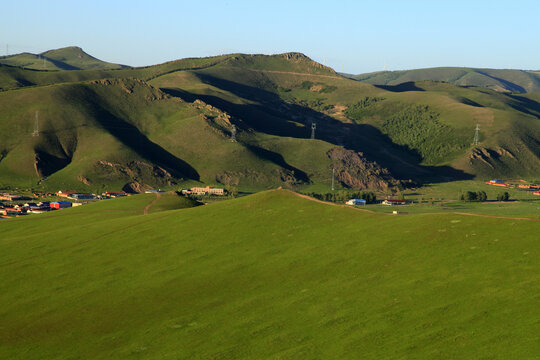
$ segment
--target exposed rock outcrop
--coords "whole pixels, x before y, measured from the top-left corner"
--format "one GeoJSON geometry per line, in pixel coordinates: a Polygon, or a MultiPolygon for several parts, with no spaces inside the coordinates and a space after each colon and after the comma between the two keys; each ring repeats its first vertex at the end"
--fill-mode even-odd
{"type": "Polygon", "coordinates": [[[393,187],[406,185],[403,181],[397,180],[391,175],[388,169],[380,167],[377,163],[365,159],[363,153],[349,150],[340,147],[331,149],[327,153],[328,157],[332,160],[336,178],[343,186],[359,190],[368,189],[383,191],[393,187]]]}

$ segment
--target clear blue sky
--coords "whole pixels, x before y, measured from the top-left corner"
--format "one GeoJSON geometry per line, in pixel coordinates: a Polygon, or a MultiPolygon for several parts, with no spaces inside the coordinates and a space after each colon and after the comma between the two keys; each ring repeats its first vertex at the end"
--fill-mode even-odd
{"type": "Polygon", "coordinates": [[[73,45],[81,46],[88,53],[103,60],[136,66],[154,64],[185,57],[196,57],[236,52],[272,54],[293,51],[302,52],[319,62],[324,62],[338,71],[358,73],[382,70],[386,66],[388,70],[393,70],[440,66],[464,66],[501,68],[540,69],[540,1],[461,0],[453,1],[385,1],[249,0],[155,1],[119,0],[69,1],[63,0],[11,2],[2,3],[2,20],[0,24],[0,55],[6,54],[6,44],[10,54],[26,51],[36,53],[50,49],[73,45]]]}

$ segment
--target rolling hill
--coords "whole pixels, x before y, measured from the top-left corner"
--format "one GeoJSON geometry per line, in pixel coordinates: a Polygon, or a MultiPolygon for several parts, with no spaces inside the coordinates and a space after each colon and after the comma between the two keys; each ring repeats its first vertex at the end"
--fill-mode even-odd
{"type": "Polygon", "coordinates": [[[122,65],[105,62],[95,58],[85,52],[80,47],[72,46],[48,51],[38,54],[24,53],[0,57],[0,64],[2,64],[36,70],[77,70],[100,69],[115,69],[126,68],[126,66],[122,65]]]}
{"type": "Polygon", "coordinates": [[[540,290],[537,231],[539,222],[446,214],[392,216],[321,204],[284,190],[264,192],[238,199],[192,208],[192,204],[176,203],[177,210],[157,211],[143,216],[144,209],[155,200],[154,195],[138,195],[25,218],[2,220],[0,246],[0,357],[7,359],[219,359],[309,358],[372,359],[481,359],[535,358],[540,354],[538,294],[540,290]]]}
{"type": "Polygon", "coordinates": [[[537,177],[540,173],[540,102],[535,93],[511,94],[478,87],[462,87],[440,82],[424,81],[382,88],[346,78],[298,53],[287,53],[273,56],[237,54],[195,59],[184,59],[148,67],[102,70],[40,71],[0,65],[0,107],[0,134],[8,134],[0,144],[0,185],[52,188],[64,187],[98,190],[104,187],[139,189],[145,186],[173,186],[198,182],[264,189],[281,185],[298,188],[314,187],[329,188],[333,167],[339,186],[382,191],[430,181],[493,177],[537,177]],[[471,145],[476,123],[481,127],[480,144],[471,145]],[[32,137],[36,110],[39,116],[40,136],[32,137]],[[237,131],[235,143],[230,141],[233,124],[237,131]],[[310,139],[312,123],[316,126],[315,139],[310,139]]]}
{"type": "Polygon", "coordinates": [[[503,92],[516,92],[520,93],[533,92],[540,92],[540,71],[535,71],[504,69],[489,69],[473,68],[451,67],[439,67],[437,68],[432,68],[397,71],[385,71],[355,75],[350,75],[346,74],[345,76],[371,84],[383,86],[388,85],[397,85],[409,82],[428,80],[446,82],[461,86],[473,86],[484,87],[503,92]]]}

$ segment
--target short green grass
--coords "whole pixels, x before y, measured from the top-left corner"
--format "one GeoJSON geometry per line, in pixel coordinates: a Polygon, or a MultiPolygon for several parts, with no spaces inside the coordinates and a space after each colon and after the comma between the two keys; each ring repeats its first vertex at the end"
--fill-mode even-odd
{"type": "Polygon", "coordinates": [[[200,207],[139,215],[155,195],[140,195],[32,217],[3,220],[0,247],[0,358],[10,359],[230,359],[405,359],[533,359],[540,356],[538,296],[540,285],[538,222],[486,218],[449,214],[425,214],[401,216],[368,213],[341,206],[332,206],[302,199],[286,191],[272,191],[200,207]]]}
{"type": "Polygon", "coordinates": [[[193,207],[201,204],[196,201],[180,195],[173,191],[164,194],[160,194],[151,205],[148,210],[148,213],[155,213],[165,211],[193,207]]]}

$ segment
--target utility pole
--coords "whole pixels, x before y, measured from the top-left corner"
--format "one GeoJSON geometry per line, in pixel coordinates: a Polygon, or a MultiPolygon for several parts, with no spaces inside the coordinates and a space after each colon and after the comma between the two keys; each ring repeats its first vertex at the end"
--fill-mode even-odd
{"type": "Polygon", "coordinates": [[[39,119],[38,115],[39,113],[37,110],[35,113],[35,119],[34,130],[32,136],[36,137],[39,136],[39,119]]]}
{"type": "Polygon", "coordinates": [[[316,123],[314,122],[312,122],[311,127],[311,139],[315,139],[315,137],[316,123]]]}
{"type": "Polygon", "coordinates": [[[230,141],[232,142],[236,142],[236,131],[237,133],[236,126],[233,124],[232,123],[231,136],[230,141]]]}
{"type": "Polygon", "coordinates": [[[335,169],[333,166],[332,171],[332,181],[331,190],[334,191],[334,181],[335,173],[335,169]]]}
{"type": "Polygon", "coordinates": [[[479,139],[479,133],[480,127],[479,129],[479,124],[476,125],[474,140],[473,138],[473,145],[478,145],[479,139]]]}

